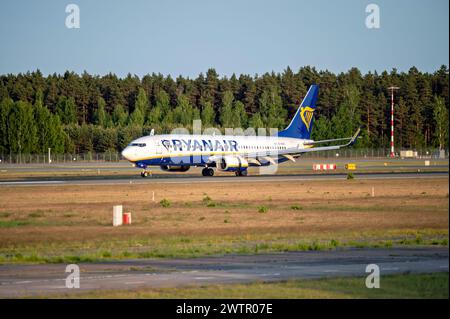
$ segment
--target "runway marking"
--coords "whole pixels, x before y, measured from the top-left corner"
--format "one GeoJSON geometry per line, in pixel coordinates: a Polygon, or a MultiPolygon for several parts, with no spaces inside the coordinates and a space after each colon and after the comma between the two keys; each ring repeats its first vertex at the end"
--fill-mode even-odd
{"type": "Polygon", "coordinates": [[[215,278],[213,277],[194,277],[194,279],[199,280],[210,280],[215,278]]]}

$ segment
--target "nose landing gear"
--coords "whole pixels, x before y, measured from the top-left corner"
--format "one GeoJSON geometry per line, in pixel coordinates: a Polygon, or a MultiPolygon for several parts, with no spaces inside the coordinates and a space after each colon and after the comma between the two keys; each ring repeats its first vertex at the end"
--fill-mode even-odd
{"type": "Polygon", "coordinates": [[[146,170],[143,170],[141,173],[141,177],[145,178],[146,177],[150,176],[151,174],[151,172],[146,170]]]}

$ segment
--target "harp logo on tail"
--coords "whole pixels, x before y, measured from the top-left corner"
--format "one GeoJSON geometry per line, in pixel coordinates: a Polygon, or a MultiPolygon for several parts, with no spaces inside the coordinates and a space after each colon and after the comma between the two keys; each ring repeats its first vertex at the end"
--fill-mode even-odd
{"type": "Polygon", "coordinates": [[[301,118],[307,129],[309,132],[311,122],[313,117],[314,109],[308,106],[303,106],[305,107],[301,107],[300,114],[301,118]]]}

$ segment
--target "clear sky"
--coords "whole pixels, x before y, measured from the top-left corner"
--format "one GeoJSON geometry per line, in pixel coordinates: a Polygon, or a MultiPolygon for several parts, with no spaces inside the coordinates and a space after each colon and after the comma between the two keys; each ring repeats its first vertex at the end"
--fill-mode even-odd
{"type": "Polygon", "coordinates": [[[424,71],[433,72],[443,64],[449,65],[449,0],[282,0],[278,1],[254,0],[136,0],[132,1],[106,0],[3,0],[0,5],[0,74],[25,72],[39,69],[45,74],[68,70],[102,75],[111,72],[123,77],[128,73],[141,75],[154,72],[193,77],[213,66],[220,75],[263,73],[269,71],[281,72],[288,66],[295,70],[304,65],[314,66],[318,69],[340,72],[355,66],[363,72],[397,69],[405,72],[413,65],[424,71]],[[65,7],[72,2],[80,7],[80,29],[68,29],[65,24],[66,16],[65,7]],[[380,7],[380,29],[368,29],[365,24],[366,14],[365,9],[370,2],[380,7]]]}

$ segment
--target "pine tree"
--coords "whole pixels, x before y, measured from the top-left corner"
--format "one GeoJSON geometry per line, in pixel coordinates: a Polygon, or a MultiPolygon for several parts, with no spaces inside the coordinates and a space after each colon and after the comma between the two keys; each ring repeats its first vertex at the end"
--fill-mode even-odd
{"type": "Polygon", "coordinates": [[[331,122],[325,117],[319,117],[318,119],[314,121],[311,137],[314,140],[323,140],[332,138],[331,122]]]}
{"type": "Polygon", "coordinates": [[[194,116],[198,118],[199,116],[198,112],[194,112],[194,110],[188,99],[185,95],[181,94],[178,98],[176,107],[174,110],[174,115],[173,113],[175,123],[178,123],[186,126],[192,124],[192,120],[194,119],[194,116]]]}
{"type": "Polygon", "coordinates": [[[36,103],[35,101],[34,114],[35,122],[37,130],[37,144],[36,151],[40,153],[45,153],[50,146],[50,135],[52,134],[51,119],[51,114],[46,107],[42,106],[42,99],[37,99],[36,103]]]}
{"type": "Polygon", "coordinates": [[[409,146],[408,142],[411,135],[411,125],[408,125],[408,108],[403,98],[401,96],[399,99],[397,108],[395,110],[395,137],[394,135],[396,146],[397,144],[401,147],[405,147],[409,146]]]}
{"type": "MultiPolygon", "coordinates": [[[[170,110],[170,100],[168,94],[162,89],[157,93],[156,98],[156,100],[155,105],[150,111],[147,118],[147,124],[150,125],[159,124],[164,121],[163,120],[165,116],[170,110]]],[[[165,124],[169,124],[171,123],[167,123],[165,124]]]]}
{"type": "Polygon", "coordinates": [[[74,99],[72,97],[68,98],[65,96],[60,96],[58,100],[56,113],[57,113],[61,120],[63,124],[72,124],[77,123],[76,107],[74,99]]]}
{"type": "Polygon", "coordinates": [[[228,128],[232,128],[233,122],[233,95],[230,91],[226,91],[224,95],[222,101],[222,103],[220,113],[220,120],[222,127],[228,128]]]}
{"type": "Polygon", "coordinates": [[[201,115],[202,125],[207,128],[208,127],[212,127],[214,123],[215,119],[215,115],[214,110],[212,106],[211,102],[207,101],[202,101],[202,108],[201,115]]]}
{"type": "Polygon", "coordinates": [[[98,125],[102,127],[106,127],[107,122],[107,118],[105,110],[105,104],[106,106],[105,100],[101,97],[98,98],[97,106],[97,110],[95,111],[94,118],[94,124],[98,125]]]}
{"type": "Polygon", "coordinates": [[[13,106],[9,115],[9,142],[11,153],[24,154],[33,153],[36,149],[36,144],[37,138],[33,110],[32,106],[27,102],[17,101],[13,106]]]}
{"type": "Polygon", "coordinates": [[[234,104],[233,109],[233,116],[232,127],[235,128],[246,128],[248,123],[248,117],[246,113],[244,104],[240,101],[236,101],[234,104]]]}
{"type": "Polygon", "coordinates": [[[249,121],[249,127],[255,129],[257,132],[258,128],[265,128],[264,123],[260,113],[258,111],[257,113],[253,114],[249,121]]]}
{"type": "Polygon", "coordinates": [[[112,116],[113,123],[117,126],[125,126],[127,122],[128,116],[127,112],[125,111],[123,106],[120,104],[119,104],[115,106],[112,116]]]}
{"type": "Polygon", "coordinates": [[[445,102],[444,98],[435,96],[434,105],[434,109],[433,113],[436,124],[435,136],[437,140],[439,147],[441,150],[448,146],[448,139],[449,123],[448,110],[445,106],[445,102]]]}
{"type": "Polygon", "coordinates": [[[273,90],[270,94],[269,106],[267,116],[267,127],[270,128],[276,128],[280,129],[284,127],[285,123],[285,120],[287,112],[283,107],[281,97],[273,90]]]}
{"type": "Polygon", "coordinates": [[[145,121],[148,108],[149,104],[147,96],[143,88],[139,88],[139,91],[135,101],[134,110],[131,114],[130,117],[130,125],[142,127],[145,121]]]}
{"type": "Polygon", "coordinates": [[[144,123],[145,119],[143,114],[142,113],[140,108],[135,108],[135,109],[131,115],[130,116],[129,124],[132,126],[135,126],[142,127],[144,123]]]}
{"type": "Polygon", "coordinates": [[[202,97],[207,101],[211,102],[214,109],[215,109],[219,106],[220,100],[219,102],[217,98],[218,80],[218,75],[215,69],[211,68],[207,70],[205,82],[203,86],[202,93],[202,97]]]}
{"type": "Polygon", "coordinates": [[[284,125],[285,119],[287,112],[283,107],[281,97],[279,96],[274,88],[269,91],[263,91],[259,100],[259,111],[261,115],[263,122],[267,128],[276,128],[281,129],[284,125]]]}
{"type": "Polygon", "coordinates": [[[381,92],[377,95],[374,113],[379,120],[376,126],[376,130],[379,143],[380,147],[388,147],[388,137],[391,136],[387,133],[388,129],[388,117],[387,108],[388,104],[385,95],[381,92]]]}
{"type": "Polygon", "coordinates": [[[160,106],[154,106],[150,111],[147,117],[146,124],[149,125],[160,124],[163,116],[160,106]]]}
{"type": "Polygon", "coordinates": [[[56,154],[62,153],[67,150],[66,147],[68,137],[65,133],[62,127],[59,117],[56,115],[51,115],[49,121],[50,132],[48,145],[52,149],[53,153],[58,153],[56,154]]]}
{"type": "Polygon", "coordinates": [[[10,141],[9,136],[10,134],[9,129],[10,125],[9,120],[9,115],[14,105],[13,99],[6,98],[1,101],[0,106],[0,154],[8,153],[10,150],[10,141]]]}
{"type": "Polygon", "coordinates": [[[361,124],[361,115],[358,107],[360,98],[358,89],[353,85],[348,85],[344,90],[345,97],[344,100],[331,120],[333,129],[333,133],[338,136],[348,137],[352,135],[361,124]]]}
{"type": "Polygon", "coordinates": [[[135,101],[134,110],[139,109],[140,113],[144,116],[146,116],[147,111],[149,107],[149,102],[146,94],[143,88],[139,88],[138,94],[135,101]]]}

